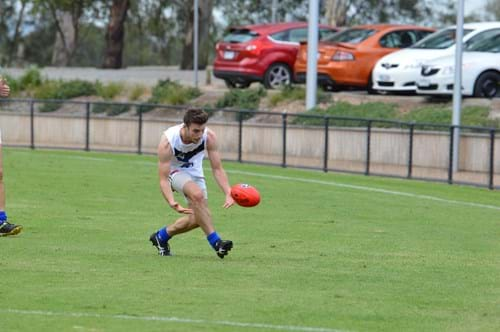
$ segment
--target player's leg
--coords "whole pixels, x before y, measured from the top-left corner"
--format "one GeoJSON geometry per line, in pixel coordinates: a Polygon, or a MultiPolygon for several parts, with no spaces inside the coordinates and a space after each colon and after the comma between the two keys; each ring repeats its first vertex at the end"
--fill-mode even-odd
{"type": "Polygon", "coordinates": [[[22,226],[13,224],[7,222],[7,215],[5,211],[5,188],[3,180],[3,167],[2,152],[1,137],[0,140],[0,236],[5,236],[18,234],[22,230],[22,226]]]}
{"type": "Polygon", "coordinates": [[[191,181],[187,181],[183,187],[183,191],[189,202],[190,206],[193,210],[196,222],[204,232],[210,245],[212,246],[220,258],[224,258],[233,247],[232,241],[226,240],[222,240],[215,230],[215,229],[210,211],[208,207],[207,198],[207,193],[205,181],[203,178],[195,178],[191,181]]]}

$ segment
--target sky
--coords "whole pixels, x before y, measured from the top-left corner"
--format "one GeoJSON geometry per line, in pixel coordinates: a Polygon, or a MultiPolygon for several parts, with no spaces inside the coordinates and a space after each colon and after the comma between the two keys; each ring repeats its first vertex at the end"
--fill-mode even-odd
{"type": "Polygon", "coordinates": [[[475,11],[478,11],[479,13],[483,13],[485,9],[484,8],[487,2],[487,0],[464,0],[464,11],[466,15],[471,13],[475,11]]]}

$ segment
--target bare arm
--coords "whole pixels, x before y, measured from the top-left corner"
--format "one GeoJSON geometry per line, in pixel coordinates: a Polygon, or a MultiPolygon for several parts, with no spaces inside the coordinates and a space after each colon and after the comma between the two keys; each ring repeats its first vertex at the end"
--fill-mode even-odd
{"type": "Polygon", "coordinates": [[[7,83],[5,79],[2,77],[0,77],[0,97],[8,97],[10,93],[10,88],[7,83]]]}
{"type": "Polygon", "coordinates": [[[163,195],[169,206],[178,212],[188,214],[192,213],[193,210],[182,207],[179,203],[175,201],[174,195],[169,181],[170,169],[170,161],[173,155],[172,150],[170,144],[165,136],[162,136],[161,140],[158,146],[158,168],[160,183],[160,188],[163,195]]]}
{"type": "Polygon", "coordinates": [[[228,208],[234,204],[234,200],[231,196],[231,191],[228,178],[226,173],[223,168],[219,151],[218,152],[217,139],[215,133],[208,129],[207,146],[208,157],[210,161],[213,174],[216,181],[219,186],[225,195],[225,201],[223,207],[228,208]]]}

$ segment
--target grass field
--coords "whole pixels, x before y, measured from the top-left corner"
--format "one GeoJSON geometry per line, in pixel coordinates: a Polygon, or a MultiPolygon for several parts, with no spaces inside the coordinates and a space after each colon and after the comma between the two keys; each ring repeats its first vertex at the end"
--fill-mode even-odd
{"type": "Polygon", "coordinates": [[[4,148],[4,169],[10,221],[24,225],[24,231],[17,237],[0,238],[0,280],[0,331],[298,331],[321,332],[346,331],[500,331],[500,193],[483,189],[431,183],[226,163],[225,167],[232,183],[245,182],[255,186],[261,191],[262,201],[258,207],[222,209],[223,197],[207,171],[210,205],[218,232],[235,243],[233,251],[222,261],[216,256],[199,230],[171,239],[174,257],[159,257],[147,239],[152,232],[177,217],[164,201],[159,191],[155,157],[147,156],[4,148]]]}

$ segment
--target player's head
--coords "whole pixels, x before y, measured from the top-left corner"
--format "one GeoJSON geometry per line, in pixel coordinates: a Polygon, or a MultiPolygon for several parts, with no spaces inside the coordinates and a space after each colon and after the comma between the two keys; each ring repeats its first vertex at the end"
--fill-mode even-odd
{"type": "Polygon", "coordinates": [[[208,120],[208,114],[200,109],[188,109],[185,114],[183,119],[185,127],[184,135],[183,139],[190,141],[193,143],[197,143],[202,137],[205,130],[206,124],[208,120]]]}
{"type": "Polygon", "coordinates": [[[184,116],[183,120],[185,125],[188,127],[193,123],[200,125],[205,125],[208,120],[208,114],[204,111],[201,109],[192,108],[187,110],[184,116]]]}

